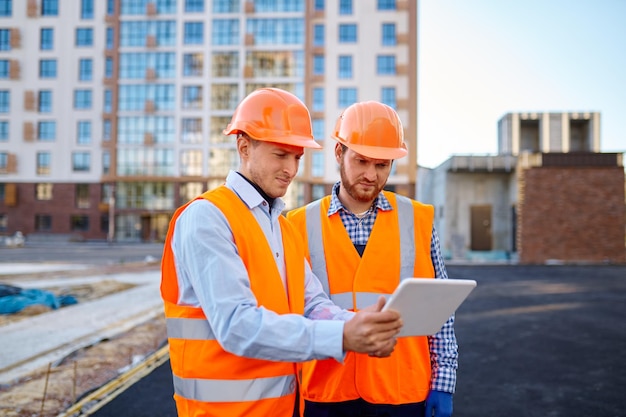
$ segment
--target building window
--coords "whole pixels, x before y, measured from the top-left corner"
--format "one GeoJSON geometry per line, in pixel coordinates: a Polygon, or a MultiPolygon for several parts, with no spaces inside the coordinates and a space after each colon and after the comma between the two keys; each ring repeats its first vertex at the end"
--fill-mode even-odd
{"type": "Polygon", "coordinates": [[[377,0],[377,9],[380,10],[396,10],[396,1],[394,0],[377,0]]]}
{"type": "Polygon", "coordinates": [[[106,49],[111,50],[114,48],[114,32],[113,28],[107,26],[106,30],[105,39],[106,49]]]}
{"type": "Polygon", "coordinates": [[[209,144],[228,143],[232,143],[232,138],[223,134],[223,130],[226,125],[231,122],[229,117],[223,117],[215,116],[211,118],[209,124],[209,144]]]}
{"type": "Polygon", "coordinates": [[[8,51],[11,50],[11,31],[8,29],[0,29],[0,50],[4,51],[8,51]]]}
{"type": "Polygon", "coordinates": [[[52,110],[52,91],[48,90],[41,90],[38,94],[38,113],[50,113],[52,110]]]}
{"type": "Polygon", "coordinates": [[[204,27],[202,22],[185,22],[184,25],[184,44],[203,44],[203,27],[204,27]]]}
{"type": "Polygon", "coordinates": [[[51,215],[37,214],[35,216],[35,230],[38,232],[47,232],[51,231],[52,227],[52,219],[51,215]]]}
{"type": "Polygon", "coordinates": [[[41,59],[39,62],[39,78],[56,78],[57,74],[57,61],[54,59],[41,59]]]}
{"type": "Polygon", "coordinates": [[[393,23],[382,23],[382,35],[381,44],[384,46],[394,46],[397,44],[396,31],[396,25],[393,23]]]}
{"type": "Polygon", "coordinates": [[[54,141],[56,138],[56,121],[39,121],[38,124],[38,133],[37,137],[39,141],[54,141]]]}
{"type": "Polygon", "coordinates": [[[211,65],[212,63],[212,77],[234,77],[238,76],[239,68],[239,56],[237,52],[214,52],[212,56],[211,65]]]}
{"type": "Polygon", "coordinates": [[[0,16],[3,16],[8,17],[12,16],[12,0],[0,0],[0,16]]]}
{"type": "Polygon", "coordinates": [[[266,51],[251,51],[246,53],[246,63],[245,67],[246,75],[257,77],[287,77],[302,76],[304,68],[303,57],[299,52],[293,51],[274,52],[266,51]]]}
{"type": "Polygon", "coordinates": [[[311,160],[312,161],[311,170],[311,175],[314,177],[322,177],[324,174],[324,159],[325,157],[324,152],[313,152],[311,160]]]}
{"type": "Polygon", "coordinates": [[[316,46],[323,46],[325,41],[324,26],[323,24],[315,24],[313,30],[313,45],[316,46]]]}
{"type": "MultiPolygon", "coordinates": [[[[38,152],[36,156],[36,163],[37,161],[36,170],[36,175],[49,175],[51,171],[51,154],[48,152],[38,152]]],[[[51,198],[51,186],[50,189],[50,198],[40,198],[40,195],[47,195],[42,192],[47,188],[43,186],[52,184],[37,184],[37,198],[38,200],[51,198]],[[42,190],[39,190],[41,186],[42,190]]]]}
{"type": "Polygon", "coordinates": [[[91,121],[77,121],[77,144],[82,145],[87,145],[91,144],[92,138],[91,133],[92,129],[92,125],[91,121]]]}
{"type": "Polygon", "coordinates": [[[324,140],[325,138],[325,126],[324,119],[312,119],[312,129],[313,135],[316,140],[324,140]]]}
{"type": "Polygon", "coordinates": [[[202,194],[203,190],[203,184],[200,182],[189,182],[180,184],[179,194],[182,201],[188,201],[202,194]]]}
{"type": "Polygon", "coordinates": [[[182,108],[187,109],[202,109],[202,86],[184,86],[182,93],[182,108]]]}
{"type": "Polygon", "coordinates": [[[104,119],[102,122],[102,141],[107,142],[111,140],[111,120],[109,119],[104,119]]]}
{"type": "Polygon", "coordinates": [[[214,85],[212,89],[211,100],[211,110],[234,110],[237,106],[239,97],[238,94],[238,88],[237,84],[221,84],[217,85],[214,85]]]}
{"type": "Polygon", "coordinates": [[[90,207],[90,193],[89,184],[75,184],[75,207],[77,208],[86,209],[90,207]]]}
{"type": "Polygon", "coordinates": [[[352,0],[340,0],[339,3],[339,14],[342,15],[351,15],[353,12],[353,7],[352,0]]]}
{"type": "Polygon", "coordinates": [[[79,80],[82,81],[91,81],[92,79],[93,67],[93,63],[92,59],[88,59],[86,58],[84,59],[80,59],[79,62],[79,80]]]}
{"type": "Polygon", "coordinates": [[[7,121],[0,121],[0,141],[4,141],[2,142],[8,141],[9,137],[9,122],[7,121]]]}
{"type": "Polygon", "coordinates": [[[109,229],[109,215],[106,213],[100,215],[100,232],[104,233],[108,233],[109,229]]]}
{"type": "Polygon", "coordinates": [[[102,175],[106,175],[110,173],[111,161],[111,156],[109,151],[105,151],[102,155],[102,175]]]}
{"type": "Polygon", "coordinates": [[[184,9],[186,13],[193,12],[203,12],[204,10],[204,0],[185,0],[185,5],[184,9]]]}
{"type": "Polygon", "coordinates": [[[237,151],[234,149],[214,148],[209,153],[209,158],[208,165],[210,170],[209,175],[216,177],[227,177],[229,170],[236,170],[239,163],[239,157],[237,151]]]}
{"type": "Polygon", "coordinates": [[[291,19],[284,18],[278,19],[270,19],[265,18],[261,19],[248,19],[246,23],[246,33],[253,34],[255,45],[287,45],[302,44],[304,40],[304,23],[302,19],[295,18],[291,19]]]}
{"type": "MultiPolygon", "coordinates": [[[[8,153],[6,152],[0,152],[0,173],[7,173],[8,165],[8,153]]],[[[4,191],[4,184],[0,184],[0,191],[4,191]]]]}
{"type": "Polygon", "coordinates": [[[8,79],[10,74],[10,61],[6,59],[2,59],[1,61],[0,59],[0,78],[3,79],[8,79]]]}
{"type": "Polygon", "coordinates": [[[76,34],[75,45],[78,47],[84,47],[93,46],[93,30],[89,28],[76,28],[76,34]]]}
{"type": "Polygon", "coordinates": [[[313,75],[315,75],[319,76],[324,75],[325,65],[325,59],[324,55],[314,55],[313,58],[313,75]]]}
{"type": "Polygon", "coordinates": [[[183,55],[183,76],[202,76],[203,72],[203,53],[189,53],[183,55]]]}
{"type": "Polygon", "coordinates": [[[378,55],[377,58],[377,75],[396,75],[396,59],[394,55],[378,55]]]}
{"type": "Polygon", "coordinates": [[[59,12],[58,4],[58,0],[41,0],[41,15],[44,16],[58,16],[59,12]]]}
{"type": "Polygon", "coordinates": [[[115,6],[116,0],[105,0],[107,1],[106,8],[106,14],[109,16],[113,15],[115,12],[115,6]]]}
{"type": "Polygon", "coordinates": [[[75,90],[74,95],[74,109],[90,109],[92,106],[92,90],[82,89],[80,90],[75,90]]]}
{"type": "Polygon", "coordinates": [[[325,0],[315,0],[314,3],[314,10],[317,11],[323,11],[325,8],[325,0]]]}
{"type": "Polygon", "coordinates": [[[54,46],[54,29],[50,28],[42,28],[40,32],[40,50],[52,50],[54,46]]]}
{"type": "Polygon", "coordinates": [[[72,168],[73,172],[90,172],[90,152],[73,152],[72,155],[72,168]]]}
{"type": "MultiPolygon", "coordinates": [[[[175,65],[176,56],[174,53],[166,52],[150,52],[146,53],[137,52],[133,53],[123,53],[119,55],[119,79],[130,79],[145,80],[148,71],[153,72],[154,77],[159,79],[176,78],[176,63],[175,65]]],[[[111,73],[113,70],[113,62],[111,59],[111,73]]]]}
{"type": "Polygon", "coordinates": [[[353,76],[353,61],[351,55],[340,55],[338,58],[338,77],[341,79],[351,79],[353,76]]]}
{"type": "Polygon", "coordinates": [[[212,45],[237,45],[239,42],[239,19],[214,19],[212,30],[212,45]]]}
{"type": "Polygon", "coordinates": [[[202,156],[202,151],[198,150],[186,150],[181,152],[180,169],[180,175],[185,176],[201,176],[203,163],[202,156]]]}
{"type": "Polygon", "coordinates": [[[82,0],[81,3],[81,19],[93,19],[94,15],[94,8],[93,1],[95,0],[82,0]]]}
{"type": "Polygon", "coordinates": [[[339,24],[339,43],[357,43],[357,24],[339,24]]]}
{"type": "MultiPolygon", "coordinates": [[[[147,21],[124,21],[120,23],[119,36],[120,46],[127,47],[145,47],[148,39],[153,39],[158,46],[174,46],[176,42],[176,21],[172,20],[156,20],[152,19],[147,21]]],[[[122,2],[122,7],[127,3],[122,2]]]]}
{"type": "Polygon", "coordinates": [[[239,0],[213,0],[213,13],[235,13],[239,12],[239,0]]]}
{"type": "Polygon", "coordinates": [[[103,100],[103,109],[105,113],[110,113],[112,110],[112,93],[110,89],[108,89],[104,91],[103,100]]]}
{"type": "Polygon", "coordinates": [[[176,138],[175,133],[176,130],[173,117],[155,116],[149,116],[145,117],[140,116],[136,117],[118,117],[118,144],[141,144],[145,143],[146,133],[151,134],[151,139],[154,144],[159,144],[174,143],[176,138]]]}
{"type": "MultiPolygon", "coordinates": [[[[0,232],[6,232],[8,228],[8,215],[6,214],[0,214],[0,232]]],[[[5,199],[4,198],[4,194],[3,190],[4,188],[4,184],[0,184],[0,201],[5,199]]]]}
{"type": "Polygon", "coordinates": [[[315,200],[323,198],[326,194],[325,188],[323,184],[313,184],[312,187],[312,196],[313,200],[315,200]]]}
{"type": "Polygon", "coordinates": [[[182,143],[202,143],[202,118],[182,118],[182,143]]]}
{"type": "Polygon", "coordinates": [[[8,113],[10,110],[10,91],[6,90],[0,90],[0,113],[8,113]]]}
{"type": "Polygon", "coordinates": [[[106,57],[105,60],[105,66],[104,77],[107,78],[112,78],[113,76],[113,69],[114,65],[113,64],[113,58],[111,57],[106,57]]]}
{"type": "Polygon", "coordinates": [[[381,90],[381,102],[395,109],[396,109],[397,105],[396,92],[396,88],[394,87],[382,87],[381,90]]]}
{"type": "Polygon", "coordinates": [[[71,215],[70,218],[70,227],[71,231],[88,231],[89,229],[89,217],[85,215],[71,215]]]}
{"type": "Polygon", "coordinates": [[[345,108],[357,102],[357,88],[339,88],[338,93],[338,106],[341,108],[345,108]]]}
{"type": "Polygon", "coordinates": [[[313,97],[312,110],[315,111],[324,111],[325,109],[325,104],[324,89],[320,87],[315,87],[317,88],[313,88],[313,97]]]}

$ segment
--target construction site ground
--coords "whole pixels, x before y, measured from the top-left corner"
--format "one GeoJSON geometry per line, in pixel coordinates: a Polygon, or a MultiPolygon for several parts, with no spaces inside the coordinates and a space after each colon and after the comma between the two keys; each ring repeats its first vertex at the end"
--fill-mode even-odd
{"type": "Polygon", "coordinates": [[[111,245],[103,244],[41,244],[19,248],[0,248],[0,283],[26,288],[38,288],[60,295],[72,295],[78,300],[78,304],[55,310],[39,305],[30,306],[15,314],[0,316],[0,416],[12,417],[33,416],[58,416],[71,410],[72,405],[89,399],[95,405],[106,393],[97,398],[92,395],[103,387],[124,378],[163,351],[166,342],[165,327],[160,300],[158,296],[159,264],[162,248],[161,244],[111,245]],[[140,299],[147,297],[149,302],[145,303],[140,299]]]}
{"type": "MultiPolygon", "coordinates": [[[[622,358],[626,340],[626,265],[553,265],[461,264],[447,262],[449,277],[475,279],[479,285],[457,311],[455,327],[459,346],[459,365],[454,405],[454,417],[504,416],[509,417],[541,416],[546,417],[626,417],[626,361],[622,358]]],[[[135,314],[120,325],[108,325],[92,343],[77,348],[55,360],[36,367],[28,376],[0,388],[0,416],[16,416],[175,417],[164,325],[158,293],[158,261],[163,247],[155,244],[132,247],[111,247],[35,248],[0,250],[0,283],[9,265],[28,264],[32,269],[41,264],[46,271],[19,274],[21,278],[11,277],[13,281],[30,282],[74,279],[84,309],[105,309],[130,294],[135,306],[127,306],[128,311],[146,301],[155,302],[152,314],[135,314]],[[87,288],[83,285],[97,275],[100,284],[87,288]],[[28,250],[35,261],[29,262],[19,258],[28,250]]],[[[14,323],[0,325],[0,362],[5,354],[7,329],[29,322],[34,330],[45,332],[36,321],[59,313],[52,311],[14,319],[14,323]]],[[[60,333],[74,317],[60,322],[48,320],[60,333]]],[[[55,333],[45,333],[41,339],[54,339],[55,333]]]]}

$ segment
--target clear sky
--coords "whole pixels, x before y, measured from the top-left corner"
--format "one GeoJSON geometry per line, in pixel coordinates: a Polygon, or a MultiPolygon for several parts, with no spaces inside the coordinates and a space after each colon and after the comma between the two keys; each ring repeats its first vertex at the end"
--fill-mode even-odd
{"type": "Polygon", "coordinates": [[[626,0],[419,0],[418,75],[418,164],[427,167],[436,167],[454,154],[497,154],[497,122],[505,114],[511,112],[546,112],[595,111],[601,113],[601,151],[606,152],[626,152],[626,0]]]}

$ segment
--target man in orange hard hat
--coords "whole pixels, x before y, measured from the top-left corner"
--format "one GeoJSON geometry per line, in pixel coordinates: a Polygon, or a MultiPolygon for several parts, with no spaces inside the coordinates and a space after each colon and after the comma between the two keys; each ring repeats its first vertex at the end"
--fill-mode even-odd
{"type": "MultiPolygon", "coordinates": [[[[335,184],[330,195],[289,213],[288,218],[303,234],[308,246],[312,268],[333,301],[346,309],[358,311],[374,297],[391,294],[402,279],[413,277],[446,279],[447,275],[434,225],[434,208],[383,189],[391,172],[394,160],[406,156],[407,148],[403,138],[403,128],[397,112],[387,105],[372,100],[351,105],[337,119],[333,137],[336,141],[334,151],[340,170],[340,181],[335,184]]],[[[452,395],[455,388],[458,353],[452,315],[436,335],[425,337],[400,337],[392,356],[378,360],[358,352],[348,352],[343,365],[329,360],[317,360],[303,365],[301,394],[305,402],[304,417],[409,416],[448,417],[452,412],[452,395]]]]}
{"type": "Polygon", "coordinates": [[[173,215],[164,246],[161,291],[164,302],[176,404],[179,416],[255,416],[292,417],[296,400],[296,363],[313,359],[328,359],[341,362],[347,351],[365,352],[386,358],[393,351],[401,322],[397,313],[379,311],[385,303],[382,297],[364,314],[342,310],[330,301],[305,260],[306,250],[301,236],[281,214],[285,206],[281,199],[298,170],[299,161],[305,148],[321,148],[313,139],[309,112],[301,101],[291,93],[279,89],[265,88],[254,91],[239,104],[223,134],[235,134],[240,163],[239,171],[229,173],[224,185],[203,194],[179,208],[173,215]]]}

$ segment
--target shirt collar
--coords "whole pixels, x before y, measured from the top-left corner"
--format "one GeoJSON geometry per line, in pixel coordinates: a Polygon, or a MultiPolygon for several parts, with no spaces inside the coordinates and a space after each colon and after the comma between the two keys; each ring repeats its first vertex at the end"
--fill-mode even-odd
{"type": "MultiPolygon", "coordinates": [[[[349,211],[343,205],[339,199],[338,195],[340,188],[340,181],[336,182],[332,189],[330,205],[327,214],[329,217],[336,213],[340,210],[349,211]]],[[[384,211],[389,211],[393,209],[391,205],[388,200],[381,191],[376,198],[373,205],[378,209],[384,211]]]]}
{"type": "MultiPolygon", "coordinates": [[[[261,206],[266,201],[262,195],[245,179],[235,171],[230,171],[226,179],[226,186],[237,194],[240,198],[248,207],[250,209],[261,206]]],[[[285,204],[283,200],[277,197],[274,201],[272,208],[272,212],[277,211],[275,212],[280,213],[285,209],[285,204]]]]}

